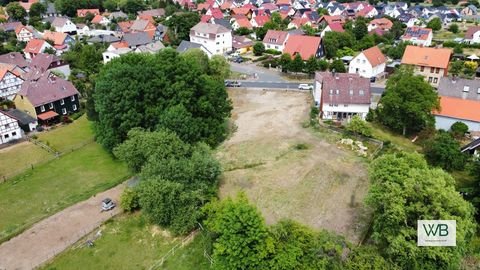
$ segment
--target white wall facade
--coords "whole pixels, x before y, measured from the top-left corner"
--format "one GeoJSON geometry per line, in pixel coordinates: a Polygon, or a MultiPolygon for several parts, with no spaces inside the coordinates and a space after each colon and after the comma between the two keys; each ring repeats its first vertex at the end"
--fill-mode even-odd
{"type": "Polygon", "coordinates": [[[403,41],[408,41],[412,43],[414,45],[418,46],[422,46],[426,47],[431,46],[432,41],[433,37],[433,36],[432,32],[430,32],[427,39],[423,40],[422,40],[415,38],[406,39],[402,38],[403,41]]]}
{"type": "Polygon", "coordinates": [[[192,43],[201,44],[209,51],[214,55],[221,55],[232,50],[232,32],[227,32],[215,34],[208,34],[196,32],[194,34],[190,34],[190,40],[192,43]]]}
{"type": "Polygon", "coordinates": [[[368,113],[370,108],[370,104],[322,104],[322,119],[331,119],[333,120],[341,118],[344,119],[354,117],[352,116],[357,115],[364,119],[365,119],[368,113]]]}
{"type": "Polygon", "coordinates": [[[27,28],[22,28],[18,34],[16,36],[18,41],[23,42],[27,42],[34,38],[33,33],[26,29],[27,28]]]}
{"type": "Polygon", "coordinates": [[[480,31],[478,31],[474,33],[471,40],[470,39],[470,43],[480,43],[480,31]]]}
{"type": "Polygon", "coordinates": [[[366,57],[363,53],[361,53],[354,58],[353,58],[349,65],[349,73],[355,74],[355,73],[360,75],[361,77],[368,78],[376,77],[385,71],[386,64],[384,63],[381,64],[374,67],[372,67],[372,66],[366,57]]]}
{"type": "Polygon", "coordinates": [[[8,71],[0,82],[0,98],[6,98],[12,100],[17,92],[20,90],[22,83],[23,85],[23,80],[20,78],[16,76],[9,71],[8,71]]]}
{"type": "Polygon", "coordinates": [[[0,144],[8,143],[9,142],[13,140],[21,139],[22,137],[22,131],[18,124],[18,121],[0,112],[0,144]]]}
{"type": "Polygon", "coordinates": [[[61,32],[65,33],[69,32],[73,32],[77,31],[77,27],[76,26],[72,21],[68,20],[67,20],[65,24],[63,26],[59,27],[55,27],[55,31],[57,32],[61,32]]]}
{"type": "Polygon", "coordinates": [[[480,122],[476,122],[468,120],[465,120],[454,118],[443,116],[435,115],[435,125],[436,129],[438,129],[449,130],[452,124],[459,121],[464,123],[469,127],[469,131],[473,131],[477,132],[480,131],[480,122]]]}

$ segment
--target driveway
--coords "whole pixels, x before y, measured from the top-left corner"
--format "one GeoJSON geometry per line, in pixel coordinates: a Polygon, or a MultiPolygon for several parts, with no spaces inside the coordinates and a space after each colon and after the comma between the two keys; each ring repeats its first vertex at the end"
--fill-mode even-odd
{"type": "Polygon", "coordinates": [[[125,184],[121,184],[113,188],[104,192],[95,195],[89,199],[71,206],[56,214],[41,221],[26,231],[7,242],[0,245],[0,270],[32,269],[42,264],[67,248],[92,231],[108,219],[121,212],[121,210],[118,206],[114,209],[108,212],[101,212],[101,202],[104,198],[109,197],[118,203],[125,184]]]}

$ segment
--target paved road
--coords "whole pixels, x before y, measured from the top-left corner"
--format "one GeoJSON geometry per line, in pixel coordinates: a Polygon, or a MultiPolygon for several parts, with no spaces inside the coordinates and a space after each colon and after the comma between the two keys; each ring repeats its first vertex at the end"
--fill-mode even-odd
{"type": "Polygon", "coordinates": [[[104,198],[109,197],[118,203],[125,184],[121,184],[107,191],[97,194],[89,199],[67,208],[60,212],[37,223],[32,227],[21,234],[0,245],[0,270],[15,270],[32,269],[37,267],[64,250],[95,229],[102,223],[121,212],[120,206],[108,212],[100,212],[101,202],[104,198]]]}

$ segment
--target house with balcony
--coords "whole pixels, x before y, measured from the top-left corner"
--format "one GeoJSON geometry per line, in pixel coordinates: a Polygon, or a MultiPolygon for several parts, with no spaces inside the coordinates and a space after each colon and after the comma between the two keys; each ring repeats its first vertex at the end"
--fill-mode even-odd
{"type": "Polygon", "coordinates": [[[232,50],[232,30],[228,29],[221,25],[201,22],[191,28],[190,33],[190,42],[198,44],[204,47],[214,55],[222,55],[232,50]]]}

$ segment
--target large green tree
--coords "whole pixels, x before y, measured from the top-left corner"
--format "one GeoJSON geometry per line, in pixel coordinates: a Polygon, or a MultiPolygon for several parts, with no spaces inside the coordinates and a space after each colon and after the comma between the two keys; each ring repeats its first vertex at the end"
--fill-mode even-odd
{"type": "Polygon", "coordinates": [[[23,23],[25,23],[25,18],[27,15],[27,13],[25,9],[17,2],[11,2],[6,6],[6,10],[7,12],[10,17],[11,18],[15,20],[20,21],[23,23]]]}
{"type": "Polygon", "coordinates": [[[387,259],[391,260],[403,269],[458,269],[462,258],[466,254],[468,244],[475,232],[475,225],[473,221],[473,208],[470,203],[466,202],[455,189],[455,181],[450,175],[439,169],[430,169],[419,154],[398,153],[385,155],[372,162],[370,169],[370,179],[372,184],[367,197],[367,203],[373,210],[373,217],[372,238],[387,259]],[[417,220],[456,220],[456,247],[417,247],[417,220]]]}
{"type": "Polygon", "coordinates": [[[360,17],[355,20],[354,26],[352,31],[356,39],[357,40],[361,40],[366,36],[368,35],[368,29],[366,21],[364,17],[360,17]]]}
{"type": "Polygon", "coordinates": [[[173,15],[166,20],[164,24],[169,27],[169,36],[172,44],[177,45],[183,40],[189,40],[190,29],[197,24],[200,20],[200,15],[195,12],[181,12],[183,13],[173,15]]]}
{"type": "Polygon", "coordinates": [[[166,49],[155,55],[137,54],[129,54],[113,60],[102,68],[96,82],[96,87],[94,95],[95,108],[98,113],[98,120],[95,124],[95,130],[97,139],[106,149],[111,150],[125,139],[129,130],[135,127],[139,127],[151,130],[167,128],[175,132],[183,141],[191,143],[203,141],[211,145],[216,145],[226,137],[226,129],[225,120],[229,116],[232,107],[224,86],[223,82],[208,74],[208,68],[203,67],[196,61],[191,61],[188,56],[181,56],[172,49],[166,49]]]}
{"type": "Polygon", "coordinates": [[[426,159],[434,166],[438,166],[448,171],[457,170],[462,170],[464,167],[467,160],[467,156],[460,151],[461,146],[459,142],[455,140],[451,134],[447,132],[438,132],[435,137],[427,142],[424,149],[426,159]]]}
{"type": "Polygon", "coordinates": [[[248,203],[245,195],[241,195],[235,200],[229,198],[221,201],[208,204],[205,209],[207,216],[205,223],[206,227],[214,236],[213,251],[213,258],[215,262],[215,269],[264,269],[264,263],[268,255],[273,249],[273,244],[262,216],[256,208],[248,203]]]}
{"type": "Polygon", "coordinates": [[[98,8],[102,7],[101,6],[101,1],[99,0],[73,0],[75,1],[69,0],[55,0],[55,6],[58,11],[62,14],[72,17],[75,17],[77,9],[98,8]]]}
{"type": "Polygon", "coordinates": [[[347,47],[350,48],[354,47],[355,43],[355,39],[353,35],[349,32],[348,31],[344,32],[338,32],[330,31],[326,33],[323,39],[324,48],[326,57],[328,58],[332,58],[336,56],[337,50],[343,48],[347,47]]]}
{"type": "Polygon", "coordinates": [[[414,75],[412,67],[401,67],[388,79],[385,92],[380,102],[378,113],[380,121],[385,125],[405,135],[409,132],[419,131],[425,127],[434,125],[434,118],[431,111],[439,108],[439,101],[437,93],[432,86],[425,81],[423,76],[414,75]]]}
{"type": "Polygon", "coordinates": [[[441,22],[440,18],[437,17],[432,19],[427,23],[427,28],[431,28],[434,32],[435,31],[441,30],[442,26],[442,20],[441,22]]]}

